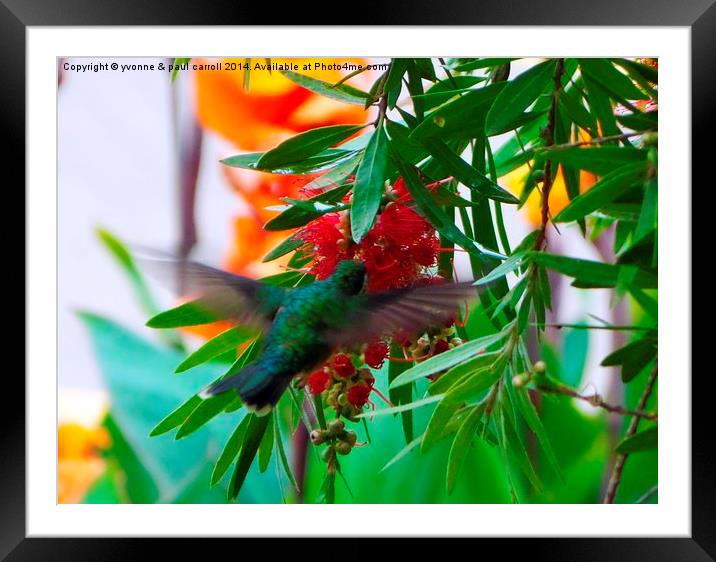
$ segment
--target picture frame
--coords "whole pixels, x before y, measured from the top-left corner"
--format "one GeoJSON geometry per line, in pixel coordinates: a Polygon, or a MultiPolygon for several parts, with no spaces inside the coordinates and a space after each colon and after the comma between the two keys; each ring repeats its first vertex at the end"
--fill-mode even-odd
{"type": "MultiPolygon", "coordinates": [[[[557,4],[522,2],[506,4],[494,1],[477,5],[456,1],[436,3],[418,2],[406,7],[395,4],[374,10],[361,10],[350,25],[448,25],[673,26],[689,27],[691,32],[692,120],[692,171],[703,170],[709,161],[707,131],[713,120],[712,100],[716,98],[711,79],[716,69],[716,8],[709,2],[692,2],[689,6],[665,5],[655,6],[644,0],[606,7],[604,3],[568,2],[561,1],[557,4]]],[[[8,143],[3,158],[7,170],[18,168],[25,156],[27,28],[35,26],[208,25],[226,25],[226,13],[237,13],[236,7],[217,3],[201,7],[201,13],[193,12],[189,2],[172,3],[170,10],[162,3],[144,5],[137,2],[109,5],[78,1],[48,2],[44,0],[24,3],[6,1],[0,9],[0,33],[6,46],[0,54],[6,79],[2,92],[3,121],[8,143]]],[[[707,418],[708,376],[692,377],[692,508],[690,537],[638,538],[522,538],[516,545],[532,558],[575,560],[644,559],[655,560],[707,560],[716,558],[716,493],[716,457],[710,434],[711,423],[707,418]]],[[[46,538],[28,537],[26,531],[26,427],[33,421],[26,419],[25,384],[19,376],[8,376],[6,393],[14,399],[7,405],[0,487],[4,514],[0,545],[0,554],[10,560],[34,560],[123,559],[153,546],[199,556],[208,547],[202,542],[173,541],[130,538],[46,538]]],[[[241,8],[241,25],[318,23],[297,8],[281,9],[280,22],[267,22],[262,6],[246,6],[241,8]]],[[[405,546],[383,540],[377,546],[385,556],[404,551],[405,546]]],[[[492,547],[515,549],[514,539],[492,539],[492,547]]],[[[302,547],[286,541],[271,547],[290,551],[302,547]]],[[[15,176],[24,183],[24,170],[15,176]]],[[[322,13],[332,14],[327,5],[322,13]]],[[[694,329],[694,342],[699,337],[694,329]]]]}

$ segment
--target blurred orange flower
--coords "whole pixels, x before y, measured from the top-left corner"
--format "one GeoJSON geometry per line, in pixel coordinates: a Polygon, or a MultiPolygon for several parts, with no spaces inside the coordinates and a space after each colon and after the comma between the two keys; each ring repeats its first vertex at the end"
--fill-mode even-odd
{"type": "MultiPolygon", "coordinates": [[[[321,96],[296,84],[276,71],[255,70],[250,73],[250,85],[248,91],[244,90],[243,59],[223,59],[237,64],[237,71],[195,71],[197,115],[202,126],[221,135],[242,151],[265,151],[294,135],[313,128],[338,124],[361,124],[367,122],[368,114],[362,106],[347,104],[321,96]]],[[[255,276],[263,276],[278,273],[288,261],[288,257],[265,264],[260,261],[266,254],[289,235],[291,231],[267,232],[262,227],[276,213],[265,208],[282,204],[281,197],[297,197],[301,187],[311,180],[312,176],[277,175],[223,166],[229,184],[246,205],[246,211],[235,218],[233,225],[233,239],[225,259],[225,267],[233,272],[255,276]]],[[[341,71],[332,69],[300,71],[301,73],[333,84],[342,78],[341,71]]],[[[322,59],[327,63],[351,62],[366,65],[362,59],[322,59]]],[[[293,62],[302,66],[312,59],[271,59],[277,63],[293,62]]]]}
{"type": "Polygon", "coordinates": [[[105,461],[99,456],[99,450],[109,448],[110,442],[108,432],[102,427],[88,427],[74,422],[60,424],[58,430],[58,503],[77,503],[81,501],[92,485],[103,472],[105,468],[105,461]]]}

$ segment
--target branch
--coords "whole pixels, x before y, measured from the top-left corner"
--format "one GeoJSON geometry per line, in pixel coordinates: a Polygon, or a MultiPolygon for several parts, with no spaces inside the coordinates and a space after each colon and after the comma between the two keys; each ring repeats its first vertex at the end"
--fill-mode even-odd
{"type": "MultiPolygon", "coordinates": [[[[540,251],[544,250],[546,243],[546,230],[550,215],[549,208],[549,196],[553,182],[552,171],[552,163],[550,159],[545,164],[543,184],[541,191],[541,226],[540,233],[535,244],[535,250],[540,251]]],[[[552,102],[549,110],[548,119],[548,123],[545,132],[545,147],[548,148],[554,145],[554,134],[556,119],[556,112],[558,100],[558,94],[561,87],[561,80],[564,70],[564,59],[558,59],[554,76],[554,89],[552,93],[552,102]]]]}
{"type": "MultiPolygon", "coordinates": [[[[619,454],[616,459],[615,462],[603,503],[608,504],[614,503],[616,495],[621,479],[624,467],[628,454],[619,454]]],[[[658,369],[659,368],[655,367],[648,380],[637,407],[638,410],[643,410],[652,392],[657,377],[658,369]]],[[[632,420],[624,438],[631,437],[636,433],[641,417],[635,416],[632,420]]]]}
{"type": "Polygon", "coordinates": [[[637,136],[641,136],[647,133],[656,132],[656,129],[649,129],[642,131],[625,133],[607,136],[599,137],[588,140],[549,146],[539,147],[535,149],[536,154],[537,152],[555,151],[575,147],[599,144],[606,142],[617,140],[621,140],[637,136]]]}
{"type": "Polygon", "coordinates": [[[560,394],[584,401],[595,407],[601,408],[611,413],[628,416],[635,416],[635,419],[644,418],[653,421],[658,421],[658,413],[647,412],[643,411],[643,406],[635,410],[629,409],[619,405],[613,405],[605,402],[600,394],[586,395],[580,394],[574,390],[564,386],[557,386],[535,385],[540,391],[555,394],[560,394]]]}

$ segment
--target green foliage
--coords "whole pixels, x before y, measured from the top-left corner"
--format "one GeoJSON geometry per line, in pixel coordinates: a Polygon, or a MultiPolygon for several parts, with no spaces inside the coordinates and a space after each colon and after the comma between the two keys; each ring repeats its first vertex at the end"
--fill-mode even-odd
{"type": "MultiPolygon", "coordinates": [[[[234,469],[224,496],[246,502],[258,497],[265,486],[252,479],[260,472],[267,483],[274,462],[282,489],[284,480],[308,502],[596,502],[610,465],[607,407],[596,416],[577,409],[575,401],[590,402],[581,392],[592,329],[622,330],[626,327],[579,322],[554,344],[548,327],[556,321],[559,298],[552,285],[556,276],[569,277],[577,290],[610,289],[614,305],[627,300],[643,317],[630,342],[601,359],[603,367],[619,367],[629,400],[625,407],[633,409],[657,360],[658,113],[644,110],[644,100],[657,100],[658,74],[652,67],[629,59],[548,59],[515,74],[516,59],[476,58],[449,60],[395,58],[367,92],[288,71],[282,74],[302,87],[339,102],[377,108],[376,122],[363,126],[341,124],[305,131],[264,152],[234,155],[222,161],[224,165],[278,174],[320,174],[308,183],[312,197],[288,199],[264,228],[275,232],[302,227],[326,213],[349,215],[352,241],[363,241],[394,194],[386,188],[401,177],[415,210],[436,228],[443,251],[466,251],[480,297],[456,331],[464,342],[416,363],[392,341],[390,363],[374,373],[377,388],[384,388],[392,404],[350,418],[369,444],[338,460],[333,445],[324,448],[329,466],[310,451],[304,482],[297,482],[287,449],[300,423],[308,430],[329,427],[331,414],[320,397],[304,401],[304,392],[291,386],[269,417],[243,413],[240,399],[232,392],[201,401],[196,392],[226,367],[218,362],[252,335],[241,328],[230,328],[184,358],[173,351],[153,349],[106,320],[85,314],[102,359],[113,397],[119,393],[108,422],[117,438],[117,460],[92,497],[113,497],[121,492],[141,501],[185,500],[197,491],[173,473],[179,469],[219,486],[233,463],[234,469]],[[597,241],[608,228],[614,232],[613,257],[596,260],[553,253],[553,222],[563,229],[574,227],[589,241],[597,241]],[[512,250],[501,205],[523,206],[536,191],[543,221],[512,250]],[[139,426],[127,415],[128,389],[159,385],[156,373],[166,373],[150,411],[139,426]],[[176,467],[170,462],[191,444],[205,444],[219,434],[221,445],[208,456],[182,456],[176,467]],[[562,210],[550,210],[546,196],[561,174],[569,200],[562,210]],[[519,195],[500,186],[500,178],[521,166],[529,166],[519,195]],[[157,451],[145,452],[148,443],[174,447],[159,451],[173,487],[164,490],[166,475],[147,462],[157,451]],[[129,476],[126,491],[118,490],[113,474],[122,469],[129,476]],[[131,366],[125,380],[120,380],[115,355],[131,366]],[[585,190],[583,174],[593,174],[596,182],[585,190]],[[177,428],[177,444],[160,436],[177,428]],[[372,130],[348,141],[366,126],[372,130]],[[190,376],[170,376],[190,369],[190,376]],[[508,135],[498,147],[495,137],[508,135]]],[[[146,325],[164,329],[208,323],[223,318],[219,312],[202,310],[194,300],[158,314],[127,249],[106,233],[101,238],[125,270],[151,318],[146,325]]],[[[625,475],[619,501],[634,501],[654,483],[658,425],[654,424],[619,442],[616,453],[640,453],[625,475]]],[[[292,253],[290,267],[303,268],[308,260],[299,234],[290,235],[263,259],[267,262],[292,253]]],[[[263,281],[285,287],[313,282],[312,276],[293,270],[263,281]]],[[[250,362],[260,348],[255,340],[223,376],[228,376],[250,362]]],[[[443,276],[451,276],[449,254],[436,267],[443,276]]],[[[656,409],[654,395],[646,407],[656,409]]]]}

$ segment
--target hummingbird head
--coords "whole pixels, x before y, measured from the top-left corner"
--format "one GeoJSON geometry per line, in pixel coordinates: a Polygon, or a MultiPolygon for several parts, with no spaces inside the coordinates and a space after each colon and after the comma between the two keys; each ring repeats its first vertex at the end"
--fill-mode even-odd
{"type": "Polygon", "coordinates": [[[348,295],[354,295],[359,293],[363,287],[366,273],[365,265],[361,262],[356,260],[344,260],[338,264],[332,277],[341,291],[348,295]]]}

